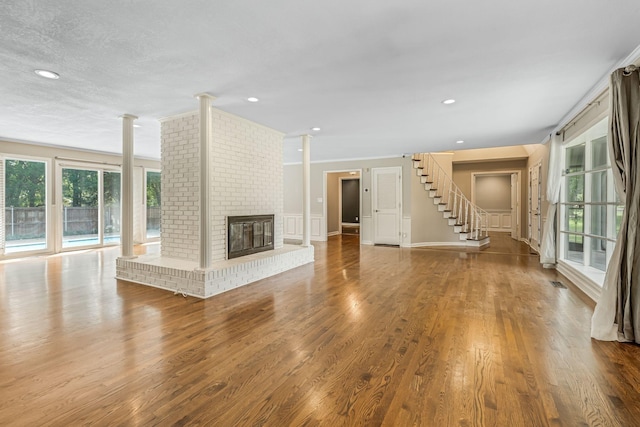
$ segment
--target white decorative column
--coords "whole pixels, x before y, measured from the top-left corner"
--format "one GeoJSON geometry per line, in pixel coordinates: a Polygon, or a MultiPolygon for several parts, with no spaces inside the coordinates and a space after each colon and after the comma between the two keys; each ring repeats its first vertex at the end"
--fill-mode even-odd
{"type": "Polygon", "coordinates": [[[303,237],[302,246],[306,247],[310,246],[310,230],[311,226],[310,213],[310,208],[311,204],[310,197],[311,192],[310,189],[310,142],[311,136],[307,134],[302,136],[303,162],[303,237]]]}
{"type": "Polygon", "coordinates": [[[199,233],[200,242],[199,253],[199,269],[208,269],[211,265],[211,229],[210,206],[211,201],[210,192],[211,183],[209,170],[210,164],[210,150],[212,139],[212,128],[211,103],[216,99],[212,95],[205,93],[196,95],[199,101],[199,117],[200,121],[199,130],[200,164],[199,170],[200,182],[200,200],[199,233]]]}
{"type": "Polygon", "coordinates": [[[122,146],[122,206],[121,233],[121,256],[126,259],[135,258],[133,251],[133,171],[134,163],[133,152],[134,134],[133,121],[139,117],[128,114],[122,116],[122,127],[123,131],[122,146]]]}

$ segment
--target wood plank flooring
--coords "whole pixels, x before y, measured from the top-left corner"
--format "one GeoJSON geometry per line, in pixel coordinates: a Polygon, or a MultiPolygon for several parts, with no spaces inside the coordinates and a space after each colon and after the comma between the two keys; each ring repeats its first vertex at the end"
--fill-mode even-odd
{"type": "MultiPolygon", "coordinates": [[[[317,262],[206,300],[181,297],[170,292],[114,280],[116,248],[0,263],[0,426],[78,425],[175,426],[191,425],[226,426],[640,426],[640,346],[592,341],[588,336],[593,304],[555,271],[539,268],[538,259],[522,244],[496,234],[487,250],[417,249],[359,246],[357,236],[337,236],[315,247],[317,262]],[[554,288],[548,281],[561,280],[569,289],[554,288]]],[[[157,246],[137,247],[137,251],[157,251],[157,246]]]]}

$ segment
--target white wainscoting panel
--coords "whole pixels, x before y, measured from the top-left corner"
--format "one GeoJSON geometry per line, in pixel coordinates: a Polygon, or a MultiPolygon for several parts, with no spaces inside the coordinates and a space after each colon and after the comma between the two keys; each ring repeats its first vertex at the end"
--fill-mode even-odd
{"type": "Polygon", "coordinates": [[[493,231],[510,232],[512,228],[512,218],[510,210],[488,210],[489,220],[489,231],[493,231]]]}
{"type": "Polygon", "coordinates": [[[362,216],[361,219],[361,241],[360,241],[362,245],[373,245],[372,236],[372,216],[362,216]]]}
{"type": "MultiPolygon", "coordinates": [[[[290,239],[301,240],[303,232],[303,221],[302,214],[290,214],[286,213],[283,215],[284,227],[284,239],[290,239]]],[[[311,231],[310,239],[316,241],[326,241],[326,234],[325,230],[326,226],[326,221],[322,215],[315,215],[311,214],[311,231]]]]}

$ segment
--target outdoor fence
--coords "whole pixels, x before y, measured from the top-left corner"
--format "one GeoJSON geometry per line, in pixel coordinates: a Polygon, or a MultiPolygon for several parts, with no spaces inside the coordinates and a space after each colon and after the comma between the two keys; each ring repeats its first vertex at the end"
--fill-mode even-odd
{"type": "Polygon", "coordinates": [[[160,230],[161,218],[161,209],[160,205],[155,207],[147,207],[147,224],[146,226],[147,230],[160,230]]]}
{"type": "MultiPolygon", "coordinates": [[[[46,234],[46,207],[5,207],[5,237],[6,241],[35,238],[44,238],[46,234]]],[[[63,207],[62,219],[63,233],[66,237],[67,235],[98,234],[98,217],[99,213],[97,207],[63,207]]],[[[105,225],[104,232],[109,233],[118,232],[120,228],[120,206],[105,206],[104,219],[105,225]]]]}
{"type": "Polygon", "coordinates": [[[5,237],[6,241],[13,240],[31,238],[41,238],[45,237],[46,229],[46,211],[45,207],[31,207],[27,208],[17,207],[6,207],[5,212],[5,237]]]}

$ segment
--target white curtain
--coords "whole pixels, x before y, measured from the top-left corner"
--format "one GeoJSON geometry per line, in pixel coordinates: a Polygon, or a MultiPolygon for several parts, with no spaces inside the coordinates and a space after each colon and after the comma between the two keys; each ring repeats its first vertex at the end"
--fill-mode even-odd
{"type": "Polygon", "coordinates": [[[562,158],[562,142],[559,136],[553,135],[549,143],[549,164],[546,184],[547,182],[546,194],[548,205],[546,220],[543,230],[543,234],[541,242],[541,248],[540,261],[544,266],[556,264],[556,232],[555,221],[557,209],[560,197],[560,190],[561,186],[563,165],[562,158]]]}
{"type": "Polygon", "coordinates": [[[614,340],[640,343],[640,241],[637,233],[640,226],[640,177],[638,173],[638,164],[640,160],[640,75],[634,66],[632,70],[619,69],[612,73],[610,81],[610,109],[608,141],[610,158],[617,192],[625,207],[615,247],[608,266],[601,296],[596,306],[592,319],[591,337],[601,340],[614,340]]]}

